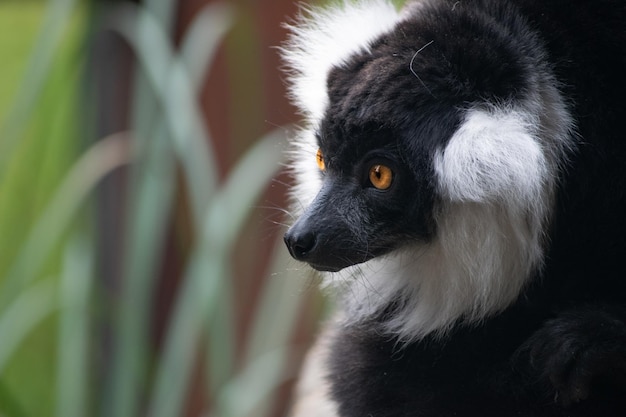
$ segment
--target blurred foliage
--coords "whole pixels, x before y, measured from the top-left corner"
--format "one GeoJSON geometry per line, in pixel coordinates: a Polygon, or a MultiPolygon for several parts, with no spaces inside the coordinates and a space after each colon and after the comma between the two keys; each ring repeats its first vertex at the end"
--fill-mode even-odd
{"type": "MultiPolygon", "coordinates": [[[[212,4],[199,9],[176,44],[172,40],[178,3],[173,0],[145,0],[139,5],[119,0],[97,10],[80,0],[0,0],[0,53],[4,59],[0,83],[0,417],[87,417],[184,416],[192,389],[203,390],[199,415],[217,417],[262,417],[272,415],[280,388],[295,375],[302,347],[293,344],[308,286],[298,270],[286,268],[288,253],[279,246],[270,263],[243,339],[236,334],[234,250],[261,197],[283,163],[284,127],[259,138],[253,145],[233,144],[238,157],[226,173],[218,172],[217,143],[224,138],[213,137],[198,100],[219,45],[226,44],[232,65],[228,84],[235,99],[231,107],[248,119],[233,121],[235,130],[243,135],[264,122],[261,97],[249,98],[252,85],[264,82],[260,74],[251,75],[244,63],[262,59],[248,15],[228,2],[212,4]],[[94,80],[88,66],[94,35],[113,32],[132,51],[134,67],[130,72],[129,129],[94,139],[94,121],[103,110],[92,101],[94,80]],[[193,232],[176,281],[172,308],[163,327],[164,338],[158,347],[151,335],[169,229],[183,222],[193,232]],[[101,268],[102,211],[107,209],[99,195],[101,183],[122,168],[124,181],[119,200],[122,226],[118,244],[120,278],[111,285],[101,268]],[[235,23],[244,27],[237,37],[224,39],[235,23]]],[[[255,257],[250,252],[238,255],[241,260],[255,257]]],[[[245,244],[247,252],[259,244],[245,244]]]]}
{"type": "MultiPolygon", "coordinates": [[[[234,15],[225,5],[204,7],[190,25],[178,47],[174,47],[170,35],[176,3],[172,1],[147,1],[141,6],[121,2],[98,17],[82,2],[67,0],[0,2],[0,53],[3,57],[3,75],[0,82],[0,203],[0,416],[183,416],[192,376],[200,363],[206,366],[205,414],[216,416],[264,416],[270,411],[278,388],[294,374],[292,347],[289,342],[298,314],[301,281],[279,273],[267,278],[246,346],[237,349],[233,332],[231,251],[258,199],[280,166],[282,131],[272,133],[256,142],[218,184],[212,137],[198,105],[198,92],[215,52],[234,15]],[[137,60],[132,93],[132,128],[91,142],[89,125],[97,108],[85,101],[87,44],[93,23],[117,34],[129,45],[137,60]],[[197,235],[187,259],[160,352],[150,341],[150,323],[166,232],[182,182],[189,198],[191,226],[197,235]],[[96,250],[98,238],[94,194],[103,178],[129,163],[128,193],[123,211],[126,219],[123,240],[122,281],[114,300],[103,297],[96,250]],[[101,349],[93,344],[103,340],[96,322],[111,325],[111,355],[104,364],[99,362],[101,349]],[[233,356],[238,350],[243,352],[240,361],[233,356]]],[[[280,270],[282,251],[270,270],[280,270]]]]}
{"type": "Polygon", "coordinates": [[[77,138],[76,105],[81,63],[76,52],[82,42],[84,10],[74,10],[58,28],[51,28],[50,9],[46,15],[46,4],[42,2],[0,1],[0,53],[3,57],[3,67],[0,82],[0,113],[3,117],[0,127],[0,249],[0,411],[10,415],[48,415],[54,404],[54,374],[56,370],[55,341],[56,321],[50,313],[59,306],[52,300],[62,262],[63,242],[58,242],[44,254],[29,247],[29,234],[45,214],[45,208],[76,157],[79,147],[77,138]],[[40,281],[32,286],[27,285],[30,278],[21,275],[21,265],[33,266],[40,281]],[[37,45],[50,46],[56,51],[53,56],[36,49],[37,45]],[[63,31],[57,39],[51,32],[59,29],[63,31]],[[34,70],[35,66],[46,71],[43,75],[34,70]],[[39,259],[29,258],[31,254],[39,259]]]}
{"type": "Polygon", "coordinates": [[[43,14],[43,2],[27,2],[16,0],[0,2],[0,49],[3,55],[2,77],[0,79],[0,115],[5,115],[11,103],[11,99],[16,95],[18,86],[27,63],[28,53],[35,39],[43,14]]]}

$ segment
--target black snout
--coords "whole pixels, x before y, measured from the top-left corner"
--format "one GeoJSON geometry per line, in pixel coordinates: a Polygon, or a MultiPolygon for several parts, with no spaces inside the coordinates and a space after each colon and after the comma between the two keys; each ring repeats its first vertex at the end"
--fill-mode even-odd
{"type": "Polygon", "coordinates": [[[284,241],[292,257],[299,261],[305,262],[315,269],[321,271],[336,272],[353,265],[367,261],[376,254],[369,249],[373,246],[368,240],[366,224],[360,221],[360,216],[349,215],[356,210],[350,187],[343,183],[339,183],[327,180],[315,199],[311,204],[284,235],[284,241]]]}
{"type": "Polygon", "coordinates": [[[344,268],[367,260],[367,256],[359,255],[360,251],[355,246],[354,239],[349,239],[346,231],[319,227],[318,223],[308,218],[301,218],[284,234],[284,241],[292,257],[299,261],[306,262],[315,269],[321,271],[336,272],[344,268]]]}
{"type": "Polygon", "coordinates": [[[291,227],[284,236],[284,241],[292,257],[297,260],[302,261],[307,261],[308,257],[313,251],[316,245],[316,237],[311,231],[301,230],[295,227],[291,227]]]}
{"type": "Polygon", "coordinates": [[[327,230],[319,227],[318,223],[313,220],[308,216],[304,215],[288,230],[284,236],[285,243],[292,257],[299,261],[306,262],[316,270],[323,271],[336,272],[353,263],[341,256],[342,250],[336,246],[337,241],[337,237],[330,238],[327,230]]]}

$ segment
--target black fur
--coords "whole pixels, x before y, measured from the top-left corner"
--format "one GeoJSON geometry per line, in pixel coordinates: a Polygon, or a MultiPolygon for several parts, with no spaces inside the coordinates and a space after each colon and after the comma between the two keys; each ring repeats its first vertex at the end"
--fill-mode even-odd
{"type": "Polygon", "coordinates": [[[530,90],[533,77],[552,72],[574,118],[577,148],[560,171],[554,214],[550,224],[544,265],[515,303],[501,313],[478,324],[466,325],[462,320],[443,338],[434,335],[406,344],[384,332],[382,324],[398,307],[392,305],[367,321],[342,327],[335,337],[329,364],[329,380],[342,417],[464,416],[585,417],[626,416],[626,184],[626,2],[619,0],[434,0],[372,45],[371,52],[353,55],[344,66],[333,68],[328,77],[329,106],[318,131],[319,143],[326,159],[326,180],[319,197],[285,236],[293,256],[321,270],[335,271],[365,261],[412,242],[429,242],[437,232],[434,219],[437,202],[432,162],[435,150],[447,141],[461,122],[461,109],[484,103],[500,104],[524,99],[530,90]],[[388,164],[400,172],[407,171],[390,190],[380,191],[367,186],[366,170],[374,160],[388,164]],[[414,59],[415,49],[434,41],[419,53],[419,59],[414,59]],[[407,72],[407,62],[412,62],[412,72],[407,72]]]}

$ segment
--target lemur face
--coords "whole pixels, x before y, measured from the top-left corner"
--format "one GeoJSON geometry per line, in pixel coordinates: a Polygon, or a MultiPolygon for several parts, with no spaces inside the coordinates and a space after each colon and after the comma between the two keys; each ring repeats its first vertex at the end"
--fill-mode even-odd
{"type": "Polygon", "coordinates": [[[408,167],[400,133],[382,127],[370,128],[366,126],[334,126],[329,117],[319,134],[319,148],[315,156],[319,167],[322,185],[318,194],[285,236],[285,240],[292,256],[298,260],[305,261],[318,270],[337,271],[345,267],[360,263],[389,252],[410,241],[427,241],[433,233],[433,191],[429,179],[433,176],[427,172],[432,170],[425,161],[417,167],[408,167]]]}
{"type": "Polygon", "coordinates": [[[437,144],[446,142],[460,121],[459,111],[455,107],[437,102],[430,91],[418,82],[406,65],[411,56],[408,49],[397,48],[398,54],[390,51],[394,48],[379,40],[370,53],[354,55],[342,65],[330,69],[326,83],[328,105],[314,132],[317,147],[316,156],[321,187],[316,197],[285,236],[285,241],[293,257],[321,270],[334,271],[369,260],[411,243],[429,242],[435,232],[434,213],[436,196],[433,160],[437,144]]]}

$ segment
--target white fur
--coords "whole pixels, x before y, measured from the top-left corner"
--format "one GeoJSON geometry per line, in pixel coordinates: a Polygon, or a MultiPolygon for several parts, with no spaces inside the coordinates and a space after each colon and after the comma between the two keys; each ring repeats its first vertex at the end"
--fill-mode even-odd
{"type": "Polygon", "coordinates": [[[300,374],[299,380],[295,392],[295,401],[288,417],[335,417],[339,415],[336,402],[332,399],[331,392],[330,382],[327,377],[327,360],[332,352],[332,341],[337,330],[336,321],[341,321],[338,316],[330,322],[326,324],[313,347],[308,352],[300,374]]]}
{"type": "Polygon", "coordinates": [[[342,65],[351,55],[368,50],[370,43],[382,34],[391,30],[398,20],[398,13],[391,2],[384,0],[367,0],[359,2],[345,1],[339,6],[328,9],[319,9],[315,8],[305,11],[291,28],[292,35],[287,44],[282,50],[282,55],[291,73],[291,83],[290,91],[294,102],[313,125],[321,119],[328,104],[326,89],[327,76],[331,68],[342,65]]]}
{"type": "Polygon", "coordinates": [[[452,137],[446,147],[437,153],[434,165],[441,189],[441,193],[447,198],[456,202],[484,202],[488,203],[505,202],[509,205],[520,205],[521,210],[540,195],[548,174],[548,167],[539,142],[531,136],[531,125],[526,121],[523,113],[516,111],[500,111],[470,110],[467,115],[465,121],[452,137]]]}
{"type": "Polygon", "coordinates": [[[295,181],[290,191],[291,199],[291,214],[295,219],[301,215],[306,207],[310,205],[320,190],[322,185],[322,174],[317,165],[316,158],[316,154],[319,147],[313,131],[309,129],[302,129],[295,137],[291,144],[291,158],[290,171],[295,181]]]}

